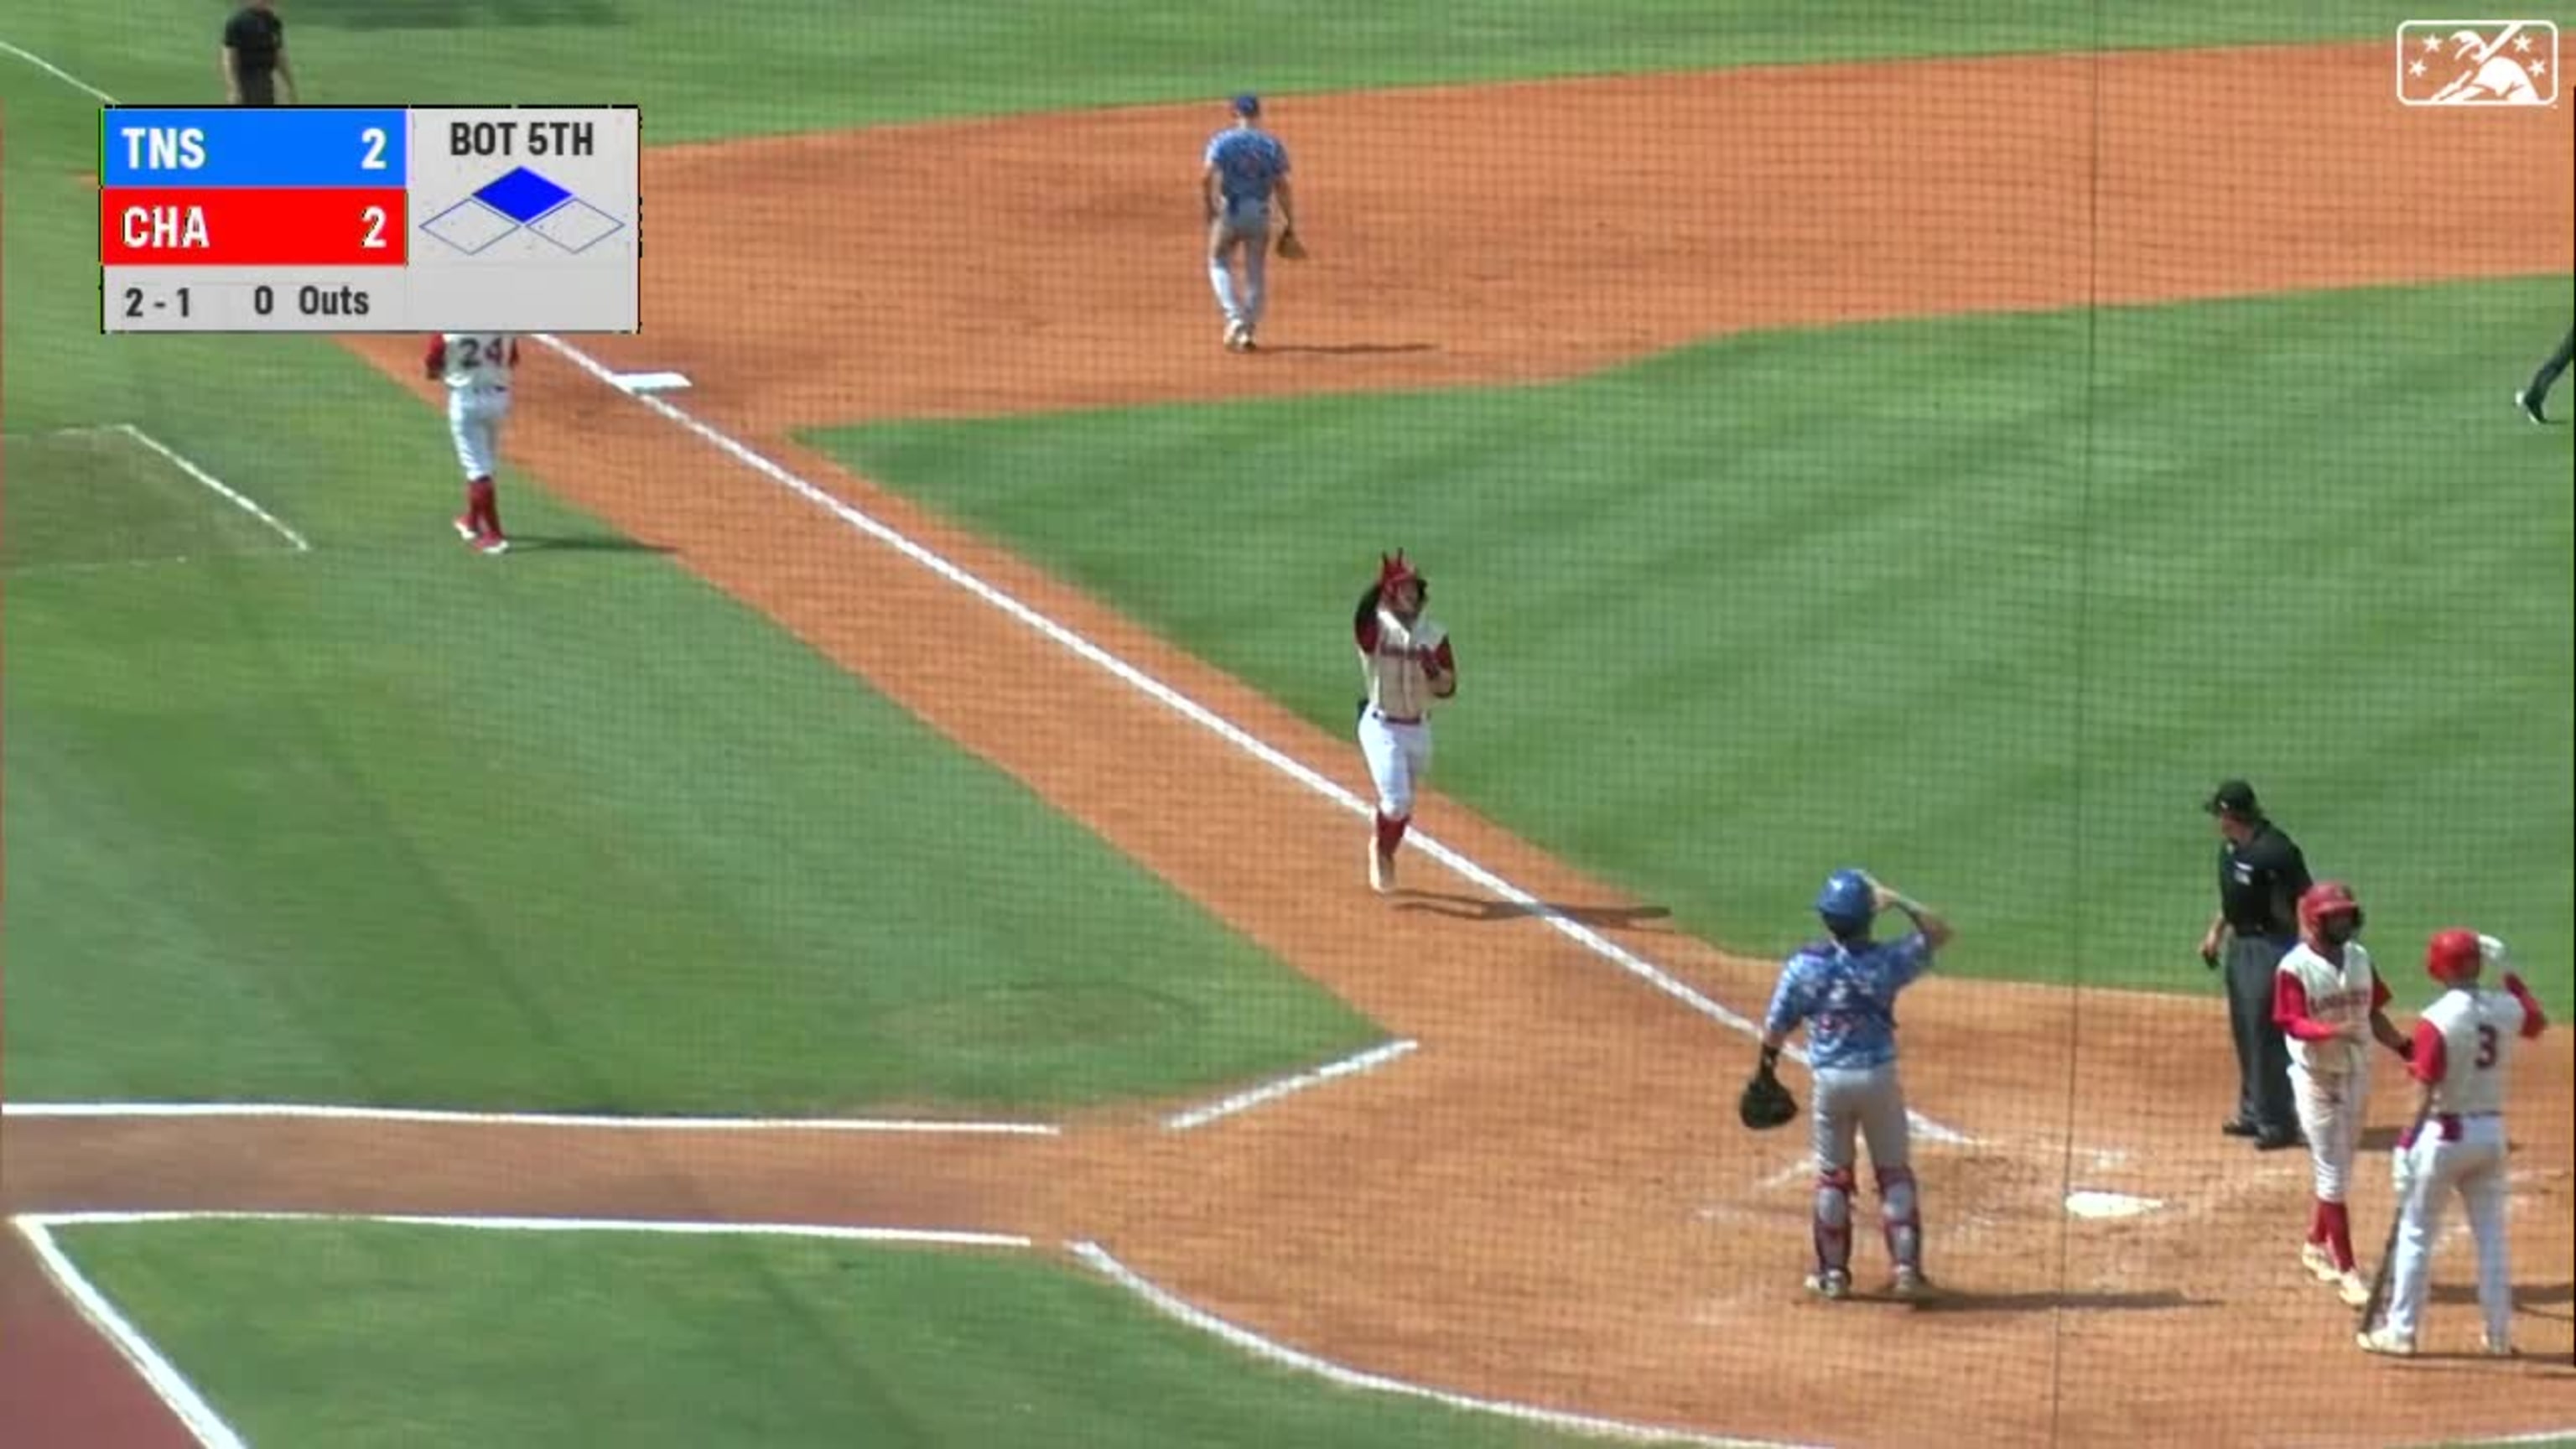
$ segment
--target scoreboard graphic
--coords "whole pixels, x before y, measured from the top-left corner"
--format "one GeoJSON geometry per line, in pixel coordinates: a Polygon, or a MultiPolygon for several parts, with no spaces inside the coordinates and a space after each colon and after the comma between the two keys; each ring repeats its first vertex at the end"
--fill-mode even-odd
{"type": "Polygon", "coordinates": [[[100,143],[101,318],[103,332],[328,333],[487,331],[626,334],[640,331],[640,113],[633,107],[192,108],[113,106],[102,111],[100,143]]]}

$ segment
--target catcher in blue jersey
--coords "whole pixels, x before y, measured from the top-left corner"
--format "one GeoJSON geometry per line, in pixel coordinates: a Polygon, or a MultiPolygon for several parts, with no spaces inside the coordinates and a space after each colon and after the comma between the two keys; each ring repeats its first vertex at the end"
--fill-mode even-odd
{"type": "Polygon", "coordinates": [[[1875,1173],[1883,1234],[1892,1262],[1891,1294],[1903,1300],[1920,1299],[1931,1290],[1924,1272],[1921,1205],[1910,1161],[1909,1116],[1897,1068],[1895,1002],[1952,936],[1948,922],[1858,870],[1832,873],[1814,904],[1830,939],[1802,947],[1787,958],[1766,1015],[1760,1060],[1744,1106],[1748,1125],[1776,1125],[1787,1117],[1755,1100],[1788,1101],[1775,1076],[1776,1061],[1789,1035],[1804,1026],[1815,1087],[1811,1127],[1817,1171],[1813,1219],[1814,1269],[1806,1280],[1809,1291],[1832,1301],[1849,1296],[1856,1138],[1865,1140],[1875,1173]],[[1889,909],[1906,916],[1914,929],[1891,942],[1873,939],[1874,920],[1889,909]]]}
{"type": "Polygon", "coordinates": [[[1246,94],[1235,97],[1231,106],[1233,122],[1211,138],[1204,153],[1201,182],[1203,209],[1208,228],[1209,277],[1225,319],[1224,345],[1231,351],[1253,351],[1266,297],[1266,259],[1274,237],[1281,255],[1295,261],[1306,254],[1295,228],[1289,158],[1285,145],[1258,125],[1262,105],[1257,96],[1246,94]],[[1232,263],[1239,251],[1242,271],[1239,288],[1232,263]]]}

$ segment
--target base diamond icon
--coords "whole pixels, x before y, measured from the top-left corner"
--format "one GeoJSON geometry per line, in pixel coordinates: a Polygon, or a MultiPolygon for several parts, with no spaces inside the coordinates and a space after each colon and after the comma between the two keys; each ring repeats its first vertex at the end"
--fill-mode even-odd
{"type": "Polygon", "coordinates": [[[579,253],[621,229],[622,221],[574,197],[528,225],[528,230],[570,253],[579,253]]]}
{"type": "Polygon", "coordinates": [[[470,197],[421,223],[420,230],[458,250],[470,254],[478,253],[519,229],[520,224],[470,197]]]}
{"type": "Polygon", "coordinates": [[[525,167],[517,167],[474,192],[474,198],[519,224],[531,224],[573,197],[569,190],[525,167]]]}

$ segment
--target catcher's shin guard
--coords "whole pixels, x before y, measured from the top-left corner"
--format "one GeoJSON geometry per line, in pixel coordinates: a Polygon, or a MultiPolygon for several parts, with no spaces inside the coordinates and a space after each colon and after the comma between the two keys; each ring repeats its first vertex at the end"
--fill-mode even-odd
{"type": "Polygon", "coordinates": [[[1914,1175],[1908,1166],[1876,1169],[1876,1183],[1881,1202],[1882,1228],[1892,1264],[1920,1271],[1922,1267],[1922,1228],[1918,1191],[1914,1175]]]}
{"type": "Polygon", "coordinates": [[[1850,1168],[1818,1171],[1814,1207],[1813,1238],[1818,1269],[1822,1272],[1848,1273],[1851,1248],[1851,1199],[1856,1186],[1856,1177],[1850,1168]]]}

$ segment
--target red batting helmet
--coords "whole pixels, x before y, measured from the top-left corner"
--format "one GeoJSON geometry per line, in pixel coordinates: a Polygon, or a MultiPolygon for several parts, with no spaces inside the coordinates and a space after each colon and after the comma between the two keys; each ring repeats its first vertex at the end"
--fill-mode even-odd
{"type": "Polygon", "coordinates": [[[2297,913],[2302,930],[2309,935],[2323,937],[2323,923],[2337,917],[2349,917],[2351,931],[2357,932],[2364,923],[2363,911],[2348,886],[2339,880],[2314,883],[2300,898],[2297,904],[2297,913]]]}
{"type": "Polygon", "coordinates": [[[2433,979],[2447,986],[2462,985],[2477,978],[2482,964],[2481,942],[2477,933],[2468,929],[2452,928],[2437,932],[2429,941],[2425,960],[2426,970],[2433,979]]]}
{"type": "Polygon", "coordinates": [[[1422,582],[1420,574],[1406,558],[1402,549],[1390,556],[1381,554],[1381,570],[1378,582],[1381,589],[1390,588],[1401,582],[1407,581],[1422,582]]]}

